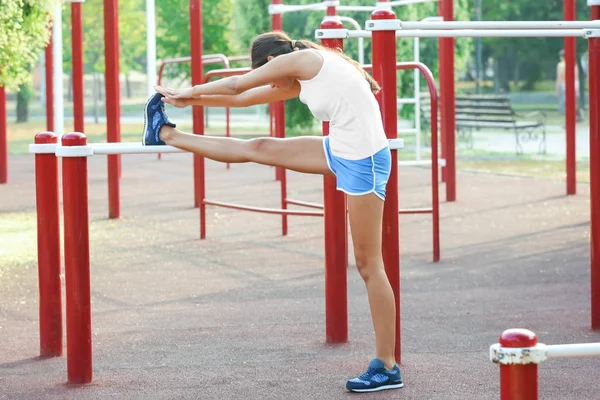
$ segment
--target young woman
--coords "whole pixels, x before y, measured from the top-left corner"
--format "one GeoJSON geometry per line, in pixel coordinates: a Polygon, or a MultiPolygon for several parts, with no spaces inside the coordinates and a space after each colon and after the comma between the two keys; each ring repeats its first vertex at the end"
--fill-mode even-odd
{"type": "Polygon", "coordinates": [[[220,162],[238,163],[251,162],[280,167],[300,172],[336,176],[337,189],[346,193],[356,265],[366,285],[375,333],[376,347],[376,358],[372,359],[366,372],[346,384],[347,390],[364,392],[403,387],[402,377],[394,357],[396,312],[393,292],[384,270],[381,239],[382,231],[383,200],[391,166],[389,143],[384,132],[379,106],[374,95],[379,89],[378,84],[354,61],[340,52],[326,49],[310,41],[293,41],[284,32],[272,32],[258,35],[251,47],[252,71],[242,76],[230,77],[184,89],[168,89],[156,87],[157,94],[151,97],[146,105],[144,135],[144,145],[171,145],[220,162]],[[328,137],[259,138],[247,140],[193,135],[179,131],[164,111],[165,103],[179,108],[192,105],[242,107],[291,99],[298,96],[306,104],[317,119],[330,122],[330,131],[328,137]]]}

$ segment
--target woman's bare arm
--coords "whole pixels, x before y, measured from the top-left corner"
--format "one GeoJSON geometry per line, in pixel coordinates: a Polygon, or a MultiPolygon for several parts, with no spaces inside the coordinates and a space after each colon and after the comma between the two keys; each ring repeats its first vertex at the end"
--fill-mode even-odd
{"type": "MultiPolygon", "coordinates": [[[[265,104],[289,99],[298,97],[300,90],[300,85],[296,80],[290,89],[272,88],[267,85],[251,89],[237,95],[204,95],[199,98],[190,99],[186,101],[187,105],[199,105],[209,107],[247,107],[259,104],[265,104]]],[[[165,102],[169,104],[169,100],[165,98],[165,102]]]]}

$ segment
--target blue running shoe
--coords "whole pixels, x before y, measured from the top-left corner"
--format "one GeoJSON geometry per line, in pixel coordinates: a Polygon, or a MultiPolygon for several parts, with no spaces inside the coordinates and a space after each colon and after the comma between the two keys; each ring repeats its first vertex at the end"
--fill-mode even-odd
{"type": "Polygon", "coordinates": [[[145,106],[144,118],[144,122],[143,145],[166,145],[159,137],[159,133],[162,126],[167,125],[172,127],[176,127],[176,124],[171,121],[166,114],[165,109],[165,104],[161,99],[164,95],[157,93],[150,97],[145,106]]]}
{"type": "Polygon", "coordinates": [[[376,358],[370,362],[368,370],[357,378],[352,379],[347,382],[346,387],[349,390],[355,392],[371,392],[389,389],[402,388],[403,384],[401,373],[397,364],[394,367],[391,371],[386,369],[383,362],[380,359],[376,358]]]}

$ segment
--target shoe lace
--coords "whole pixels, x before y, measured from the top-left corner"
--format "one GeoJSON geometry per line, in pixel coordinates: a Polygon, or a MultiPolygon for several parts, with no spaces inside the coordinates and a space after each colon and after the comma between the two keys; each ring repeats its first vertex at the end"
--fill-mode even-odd
{"type": "Polygon", "coordinates": [[[360,380],[367,381],[378,371],[376,368],[373,368],[369,367],[367,371],[361,375],[359,377],[360,380]]]}

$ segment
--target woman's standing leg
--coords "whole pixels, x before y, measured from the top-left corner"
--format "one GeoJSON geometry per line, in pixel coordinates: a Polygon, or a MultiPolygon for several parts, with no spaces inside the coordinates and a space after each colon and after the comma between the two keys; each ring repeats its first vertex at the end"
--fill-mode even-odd
{"type": "Polygon", "coordinates": [[[382,360],[387,370],[391,370],[396,363],[394,354],[395,346],[395,322],[396,314],[394,294],[384,269],[382,253],[382,234],[383,202],[375,193],[358,196],[348,195],[347,200],[349,212],[350,227],[354,248],[354,252],[357,268],[366,285],[375,334],[376,346],[376,357],[382,360]]]}

